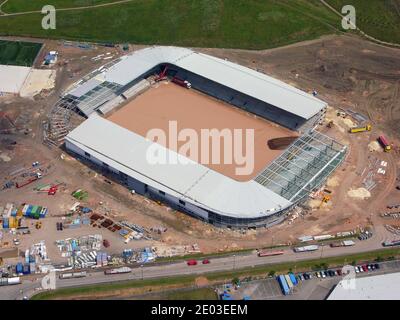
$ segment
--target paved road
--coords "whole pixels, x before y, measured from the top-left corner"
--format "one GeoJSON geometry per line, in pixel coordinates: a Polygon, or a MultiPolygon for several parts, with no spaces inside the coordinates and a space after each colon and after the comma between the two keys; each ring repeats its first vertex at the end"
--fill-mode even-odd
{"type": "MultiPolygon", "coordinates": [[[[356,245],[352,247],[345,247],[331,248],[328,246],[321,247],[318,251],[303,253],[295,253],[288,248],[282,256],[265,257],[261,258],[254,253],[241,255],[234,255],[211,259],[211,263],[206,265],[200,264],[193,266],[187,266],[184,261],[160,265],[147,265],[142,268],[138,267],[133,269],[132,273],[106,276],[103,272],[94,272],[83,278],[61,280],[57,278],[57,287],[60,288],[80,286],[119,281],[146,279],[181,275],[200,274],[219,271],[228,271],[248,267],[252,267],[274,263],[303,261],[313,259],[338,256],[357,253],[366,252],[383,248],[381,244],[385,239],[384,237],[386,233],[383,226],[375,230],[374,236],[370,239],[365,241],[357,241],[356,245]]],[[[3,287],[0,293],[0,299],[22,299],[23,295],[31,296],[35,291],[34,289],[40,287],[40,281],[33,282],[25,281],[20,285],[7,287],[3,287]]]]}

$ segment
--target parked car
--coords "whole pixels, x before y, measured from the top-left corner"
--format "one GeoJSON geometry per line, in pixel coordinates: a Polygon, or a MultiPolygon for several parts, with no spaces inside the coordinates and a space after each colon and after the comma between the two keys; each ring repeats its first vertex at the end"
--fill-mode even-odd
{"type": "Polygon", "coordinates": [[[315,273],[317,278],[321,278],[321,276],[320,272],[317,272],[315,273]]]}
{"type": "Polygon", "coordinates": [[[202,262],[202,264],[209,264],[210,262],[210,260],[208,259],[204,259],[202,262]]]}
{"type": "Polygon", "coordinates": [[[192,266],[197,265],[197,261],[195,260],[188,260],[187,263],[188,266],[192,266]]]}
{"type": "Polygon", "coordinates": [[[322,278],[326,278],[327,274],[327,273],[328,272],[324,271],[320,273],[322,273],[322,278]]]}
{"type": "Polygon", "coordinates": [[[380,269],[380,265],[377,263],[375,264],[374,265],[376,269],[380,269]]]}
{"type": "Polygon", "coordinates": [[[362,268],[364,272],[368,272],[368,269],[366,265],[362,265],[362,268]]]}
{"type": "Polygon", "coordinates": [[[336,271],[339,277],[340,276],[342,275],[342,270],[341,269],[337,269],[336,271]]]}
{"type": "Polygon", "coordinates": [[[305,280],[309,280],[310,279],[310,275],[306,273],[304,273],[303,276],[305,280]]]}
{"type": "Polygon", "coordinates": [[[356,273],[359,273],[360,271],[358,267],[359,266],[355,266],[354,268],[356,273]]]}

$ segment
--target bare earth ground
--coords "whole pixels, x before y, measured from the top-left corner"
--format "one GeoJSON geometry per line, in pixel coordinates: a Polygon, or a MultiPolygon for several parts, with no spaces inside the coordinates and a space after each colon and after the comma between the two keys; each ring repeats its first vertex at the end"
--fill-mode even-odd
{"type": "MultiPolygon", "coordinates": [[[[264,51],[227,50],[219,49],[202,49],[200,50],[262,71],[306,91],[317,90],[320,98],[328,102],[332,106],[327,117],[335,122],[333,128],[328,129],[325,124],[318,129],[349,145],[349,152],[345,161],[328,182],[328,186],[332,193],[332,201],[318,209],[321,198],[314,200],[313,209],[301,218],[275,226],[267,230],[248,231],[244,234],[234,231],[218,229],[137,195],[131,195],[128,190],[117,184],[109,185],[100,174],[71,157],[59,158],[63,150],[49,149],[42,144],[42,132],[41,123],[60,93],[66,86],[105,62],[100,61],[94,62],[84,56],[92,57],[102,53],[118,49],[100,48],[86,50],[75,48],[66,48],[54,41],[46,41],[46,50],[58,50],[60,54],[56,84],[56,88],[51,92],[36,96],[34,100],[11,97],[0,97],[0,111],[9,113],[27,132],[22,131],[18,133],[0,136],[0,178],[2,183],[7,181],[9,173],[23,166],[29,166],[36,160],[51,166],[43,182],[64,181],[67,189],[52,197],[45,194],[38,194],[33,191],[34,184],[22,188],[0,191],[0,206],[4,206],[6,202],[27,202],[50,207],[51,216],[61,215],[76,201],[69,195],[74,189],[83,188],[89,191],[88,205],[100,212],[109,212],[118,219],[128,219],[133,222],[147,227],[163,225],[169,229],[159,240],[167,244],[187,244],[198,243],[203,252],[267,246],[273,244],[293,242],[298,236],[319,234],[350,230],[360,226],[372,225],[381,239],[395,237],[382,227],[389,221],[378,216],[389,203],[400,203],[400,192],[395,189],[400,157],[398,146],[400,142],[399,137],[400,103],[398,97],[400,74],[400,50],[382,47],[354,37],[335,36],[283,48],[264,51]],[[349,190],[361,188],[365,175],[364,170],[373,159],[388,161],[385,175],[376,175],[377,186],[365,200],[348,197],[349,190]],[[347,119],[338,118],[335,111],[339,108],[351,108],[370,117],[373,128],[371,132],[351,135],[346,132],[351,124],[347,119]],[[367,146],[383,133],[395,146],[392,153],[384,153],[379,149],[370,152],[367,146]],[[14,139],[18,144],[14,147],[9,146],[4,139],[14,139]]],[[[42,237],[50,241],[68,237],[66,232],[55,231],[54,225],[45,234],[33,229],[31,237],[26,235],[20,247],[42,237]]],[[[112,245],[107,251],[118,252],[125,246],[118,238],[112,238],[112,245]]],[[[130,246],[146,246],[142,241],[131,242],[130,246]]],[[[95,233],[90,229],[80,229],[82,234],[95,233]]],[[[50,218],[48,223],[53,225],[58,218],[50,218]]],[[[399,221],[390,220],[390,224],[400,225],[399,221]]]]}
{"type": "Polygon", "coordinates": [[[267,141],[274,138],[293,136],[298,135],[294,132],[248,113],[193,90],[189,90],[172,83],[161,82],[156,88],[152,88],[139,96],[108,117],[109,120],[127,129],[146,137],[149,131],[153,129],[161,129],[166,134],[166,147],[182,154],[216,171],[239,181],[247,181],[251,179],[269,163],[281,154],[284,150],[271,150],[268,146],[267,141]],[[233,160],[232,162],[224,156],[224,150],[230,150],[224,147],[225,140],[221,139],[221,144],[216,153],[212,148],[213,144],[211,140],[207,149],[208,157],[200,145],[206,141],[199,138],[197,153],[185,153],[181,147],[188,142],[187,138],[183,141],[178,141],[176,149],[169,142],[170,137],[176,141],[173,132],[169,132],[169,121],[176,121],[178,134],[181,130],[188,128],[195,130],[197,136],[201,138],[201,131],[205,129],[216,129],[221,132],[227,128],[233,138],[234,130],[239,130],[241,139],[235,140],[240,143],[238,147],[234,144],[232,149],[229,153],[233,160]],[[241,155],[254,158],[254,168],[250,174],[244,175],[238,175],[235,170],[244,165],[235,160],[235,153],[236,147],[241,155]],[[246,136],[246,130],[252,130],[254,134],[254,141],[246,136]],[[221,160],[213,162],[213,156],[219,157],[218,152],[221,160]]]}

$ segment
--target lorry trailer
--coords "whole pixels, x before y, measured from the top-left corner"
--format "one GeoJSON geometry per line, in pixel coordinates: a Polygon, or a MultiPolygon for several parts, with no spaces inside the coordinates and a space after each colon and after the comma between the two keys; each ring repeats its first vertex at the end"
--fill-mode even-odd
{"type": "Polygon", "coordinates": [[[0,286],[12,285],[16,285],[21,283],[20,278],[21,277],[13,277],[9,278],[0,278],[0,286]]]}
{"type": "Polygon", "coordinates": [[[262,257],[273,256],[280,255],[284,254],[284,251],[282,250],[277,251],[277,250],[275,251],[259,251],[258,253],[258,257],[262,257]]]}
{"type": "Polygon", "coordinates": [[[298,253],[299,252],[308,252],[315,251],[319,249],[319,246],[317,245],[308,245],[310,246],[298,247],[294,248],[294,252],[298,253]]]}
{"type": "Polygon", "coordinates": [[[133,270],[132,269],[128,267],[120,267],[122,268],[109,269],[105,270],[104,273],[106,275],[120,274],[129,273],[133,270]]]}
{"type": "Polygon", "coordinates": [[[83,272],[64,273],[59,275],[60,280],[61,279],[65,279],[78,278],[86,277],[86,271],[81,271],[83,272]]]}

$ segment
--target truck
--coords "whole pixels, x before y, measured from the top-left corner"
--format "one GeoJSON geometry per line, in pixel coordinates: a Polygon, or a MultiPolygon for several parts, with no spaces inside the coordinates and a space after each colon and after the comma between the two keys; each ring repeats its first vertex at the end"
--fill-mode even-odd
{"type": "Polygon", "coordinates": [[[378,137],[378,142],[380,143],[383,148],[385,152],[389,152],[391,150],[391,146],[388,141],[384,135],[382,135],[378,137]]]}
{"type": "Polygon", "coordinates": [[[21,283],[20,278],[21,277],[13,277],[9,278],[0,278],[0,286],[12,285],[16,285],[21,283]]]}
{"type": "Polygon", "coordinates": [[[277,280],[282,290],[282,293],[285,295],[289,295],[290,291],[284,276],[283,275],[279,275],[277,278],[277,280]]]}
{"type": "Polygon", "coordinates": [[[330,244],[331,247],[346,247],[355,245],[355,242],[352,240],[343,240],[345,241],[335,242],[330,244]]]}
{"type": "Polygon", "coordinates": [[[298,253],[303,252],[308,252],[315,251],[319,249],[319,246],[317,245],[310,245],[308,246],[298,247],[294,248],[294,252],[298,253]]]}
{"type": "Polygon", "coordinates": [[[280,255],[284,254],[284,251],[282,250],[277,250],[273,251],[259,251],[258,253],[258,257],[262,257],[273,256],[280,255]]]}
{"type": "Polygon", "coordinates": [[[368,131],[371,131],[372,127],[370,124],[368,124],[364,126],[354,127],[349,129],[349,132],[352,133],[356,133],[368,131]]]}
{"type": "Polygon", "coordinates": [[[183,80],[177,77],[173,77],[175,78],[172,78],[172,82],[188,89],[192,88],[191,87],[191,83],[186,80],[183,80]]]}
{"type": "Polygon", "coordinates": [[[381,244],[385,247],[396,246],[400,245],[400,239],[396,239],[398,240],[386,241],[381,244]]]}
{"type": "Polygon", "coordinates": [[[130,273],[132,270],[131,268],[127,267],[122,267],[120,268],[108,269],[104,271],[104,274],[107,275],[122,274],[126,273],[130,273]]]}

